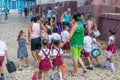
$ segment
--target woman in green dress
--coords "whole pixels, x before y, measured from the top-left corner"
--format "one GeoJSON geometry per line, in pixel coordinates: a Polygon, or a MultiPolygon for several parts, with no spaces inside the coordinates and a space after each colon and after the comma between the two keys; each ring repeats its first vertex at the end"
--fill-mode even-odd
{"type": "Polygon", "coordinates": [[[73,76],[77,76],[78,74],[78,63],[80,63],[80,65],[81,65],[83,69],[83,73],[87,72],[86,71],[86,67],[85,67],[83,62],[81,58],[80,57],[80,53],[83,47],[84,41],[84,29],[83,25],[79,22],[78,22],[80,19],[80,13],[75,13],[73,16],[73,17],[72,21],[73,25],[70,32],[69,36],[67,38],[63,43],[63,44],[60,45],[62,46],[67,42],[70,40],[71,51],[72,55],[73,61],[74,72],[72,74],[73,76]]]}

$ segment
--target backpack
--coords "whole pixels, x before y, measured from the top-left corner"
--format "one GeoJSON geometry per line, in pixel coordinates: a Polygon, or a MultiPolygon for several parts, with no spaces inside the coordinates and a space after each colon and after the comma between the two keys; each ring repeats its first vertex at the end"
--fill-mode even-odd
{"type": "Polygon", "coordinates": [[[48,33],[42,30],[40,31],[41,39],[41,40],[45,39],[49,40],[48,33]]]}

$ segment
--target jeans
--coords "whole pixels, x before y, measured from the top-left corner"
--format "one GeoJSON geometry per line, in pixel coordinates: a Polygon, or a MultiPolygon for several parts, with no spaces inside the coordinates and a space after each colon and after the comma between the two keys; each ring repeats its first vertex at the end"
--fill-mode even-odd
{"type": "Polygon", "coordinates": [[[9,19],[8,18],[8,14],[5,14],[5,20],[9,19]]]}

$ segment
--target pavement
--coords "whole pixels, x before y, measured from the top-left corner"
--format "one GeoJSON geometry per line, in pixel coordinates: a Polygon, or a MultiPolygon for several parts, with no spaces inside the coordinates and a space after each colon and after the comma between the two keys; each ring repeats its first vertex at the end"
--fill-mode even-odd
{"type": "MultiPolygon", "coordinates": [[[[5,59],[4,64],[5,78],[5,80],[31,80],[33,73],[38,70],[37,68],[33,67],[34,63],[35,63],[30,51],[30,46],[27,46],[29,55],[29,63],[30,67],[26,68],[25,67],[25,62],[23,65],[23,71],[18,71],[18,62],[19,60],[17,58],[17,46],[18,48],[17,41],[16,42],[17,38],[17,37],[20,30],[23,30],[26,34],[27,36],[28,30],[27,32],[28,28],[28,27],[30,23],[30,18],[29,16],[26,20],[26,18],[23,17],[25,16],[20,17],[17,13],[18,12],[14,12],[9,14],[8,19],[7,21],[4,20],[4,16],[2,16],[2,19],[0,21],[0,39],[4,41],[6,44],[8,48],[8,53],[10,60],[14,62],[16,66],[17,70],[17,71],[12,73],[8,73],[7,68],[6,70],[6,65],[7,61],[5,59]]],[[[115,71],[113,72],[111,72],[102,68],[95,68],[95,66],[93,72],[88,70],[86,74],[83,74],[82,68],[79,65],[78,74],[79,74],[78,77],[75,77],[68,74],[72,73],[70,72],[73,71],[72,60],[71,58],[66,58],[65,56],[64,62],[66,66],[66,74],[63,78],[63,80],[120,80],[120,63],[119,65],[120,59],[120,54],[119,54],[120,51],[116,52],[118,53],[113,56],[113,60],[115,64],[115,71]]],[[[105,59],[103,55],[103,51],[101,55],[99,58],[100,61],[102,65],[104,65],[105,59]]],[[[59,80],[58,74],[56,72],[55,76],[56,76],[54,80],[59,80]]],[[[94,67],[96,63],[94,59],[93,58],[93,63],[94,63],[93,65],[94,67]]],[[[27,40],[27,37],[26,38],[27,40]]]]}

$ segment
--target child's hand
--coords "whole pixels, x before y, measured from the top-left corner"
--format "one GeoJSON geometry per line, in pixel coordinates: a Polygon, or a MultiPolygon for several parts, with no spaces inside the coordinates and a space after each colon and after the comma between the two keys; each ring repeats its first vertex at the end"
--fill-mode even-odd
{"type": "Polygon", "coordinates": [[[106,49],[106,46],[102,46],[101,49],[104,50],[106,49]]]}
{"type": "Polygon", "coordinates": [[[29,41],[25,43],[28,45],[30,45],[32,43],[29,41]]]}

